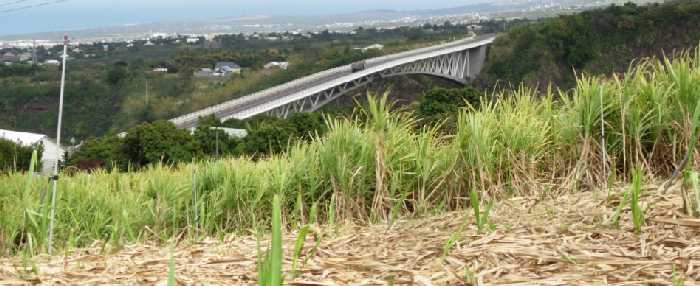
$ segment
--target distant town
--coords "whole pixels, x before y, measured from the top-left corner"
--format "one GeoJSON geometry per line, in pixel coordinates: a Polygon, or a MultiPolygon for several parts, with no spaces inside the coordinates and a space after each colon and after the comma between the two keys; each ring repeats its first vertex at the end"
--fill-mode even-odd
{"type": "MultiPolygon", "coordinates": [[[[307,17],[291,16],[270,16],[262,15],[245,17],[217,18],[185,22],[169,22],[142,24],[134,24],[66,32],[51,32],[23,35],[0,36],[0,49],[14,48],[27,49],[37,46],[50,47],[62,44],[63,35],[67,33],[74,38],[72,45],[91,44],[100,43],[104,44],[126,42],[144,41],[148,44],[155,39],[173,39],[195,44],[202,40],[211,40],[219,35],[234,34],[242,34],[252,38],[266,38],[270,40],[282,39],[277,34],[283,33],[293,35],[310,37],[323,31],[335,33],[353,33],[359,27],[382,29],[393,29],[404,26],[418,26],[426,24],[441,24],[447,21],[457,24],[478,24],[479,22],[498,19],[507,20],[526,18],[532,19],[564,14],[601,7],[620,2],[616,0],[585,1],[581,0],[556,1],[551,0],[511,0],[443,9],[407,11],[382,10],[358,12],[339,15],[311,16],[307,17]]],[[[636,3],[663,2],[656,0],[637,0],[636,3]]]]}

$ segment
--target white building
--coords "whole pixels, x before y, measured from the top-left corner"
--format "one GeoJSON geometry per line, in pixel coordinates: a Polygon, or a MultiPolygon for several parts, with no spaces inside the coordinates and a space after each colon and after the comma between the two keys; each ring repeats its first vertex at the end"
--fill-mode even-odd
{"type": "Polygon", "coordinates": [[[154,67],[153,72],[163,73],[167,73],[168,72],[168,68],[157,67],[159,68],[155,68],[154,67]]]}
{"type": "Polygon", "coordinates": [[[44,148],[41,160],[42,162],[42,168],[41,173],[45,175],[49,175],[53,173],[53,168],[55,163],[64,159],[64,149],[59,147],[53,140],[48,138],[48,136],[41,134],[22,132],[0,129],[0,138],[15,142],[22,146],[32,146],[36,144],[42,144],[44,148]]]}
{"type": "Polygon", "coordinates": [[[49,65],[53,65],[58,66],[60,65],[60,61],[53,59],[51,59],[44,62],[46,63],[44,64],[49,65]]]}
{"type": "MultiPolygon", "coordinates": [[[[241,139],[247,137],[248,133],[246,129],[240,129],[221,127],[210,127],[210,129],[223,131],[225,133],[231,138],[241,139]]],[[[194,127],[193,128],[189,128],[190,134],[194,134],[198,128],[194,127]]]]}
{"type": "Polygon", "coordinates": [[[153,38],[159,38],[164,39],[168,37],[169,35],[166,33],[154,33],[150,36],[153,38]]]}
{"type": "Polygon", "coordinates": [[[271,62],[264,65],[265,70],[266,69],[268,69],[279,68],[284,70],[288,69],[289,63],[287,62],[271,62]]]}
{"type": "Polygon", "coordinates": [[[228,76],[234,74],[240,74],[242,70],[241,66],[233,62],[218,62],[215,67],[214,70],[214,76],[228,76]]]}
{"type": "Polygon", "coordinates": [[[356,50],[363,50],[361,51],[365,52],[369,50],[382,50],[384,49],[384,45],[378,44],[374,44],[363,48],[356,48],[356,50]]]}
{"type": "Polygon", "coordinates": [[[194,37],[190,37],[186,39],[186,42],[189,44],[195,44],[199,42],[201,40],[198,38],[194,37]]]}
{"type": "Polygon", "coordinates": [[[32,54],[30,53],[24,53],[19,55],[19,61],[26,62],[24,61],[28,61],[32,59],[32,54]]]}
{"type": "Polygon", "coordinates": [[[194,76],[199,77],[209,77],[213,76],[213,70],[210,68],[200,68],[200,69],[194,72],[194,76]]]}

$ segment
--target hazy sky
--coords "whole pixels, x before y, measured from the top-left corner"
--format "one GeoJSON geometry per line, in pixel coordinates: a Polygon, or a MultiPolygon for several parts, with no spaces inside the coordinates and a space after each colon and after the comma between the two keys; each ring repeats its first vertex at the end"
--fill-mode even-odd
{"type": "Polygon", "coordinates": [[[0,35],[78,29],[169,20],[198,19],[209,17],[220,17],[259,14],[286,15],[339,13],[375,9],[389,9],[402,10],[449,7],[484,1],[470,0],[0,0],[0,35]],[[44,6],[33,7],[42,4],[49,4],[44,6]]]}

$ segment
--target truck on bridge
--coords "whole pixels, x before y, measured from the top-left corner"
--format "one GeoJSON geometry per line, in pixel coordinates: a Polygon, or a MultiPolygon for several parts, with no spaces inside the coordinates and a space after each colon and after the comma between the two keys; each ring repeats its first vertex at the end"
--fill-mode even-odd
{"type": "Polygon", "coordinates": [[[352,73],[354,73],[365,70],[366,68],[366,61],[364,60],[356,62],[355,62],[351,64],[352,73]]]}

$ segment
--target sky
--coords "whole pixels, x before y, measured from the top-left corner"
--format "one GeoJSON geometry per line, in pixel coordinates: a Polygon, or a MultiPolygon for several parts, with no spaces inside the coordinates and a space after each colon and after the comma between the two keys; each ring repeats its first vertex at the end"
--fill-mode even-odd
{"type": "Polygon", "coordinates": [[[292,15],[344,13],[375,9],[383,9],[406,10],[451,7],[484,1],[468,0],[0,0],[0,35],[21,34],[40,32],[71,30],[141,23],[198,19],[213,17],[221,17],[264,14],[269,15],[292,15]]]}

